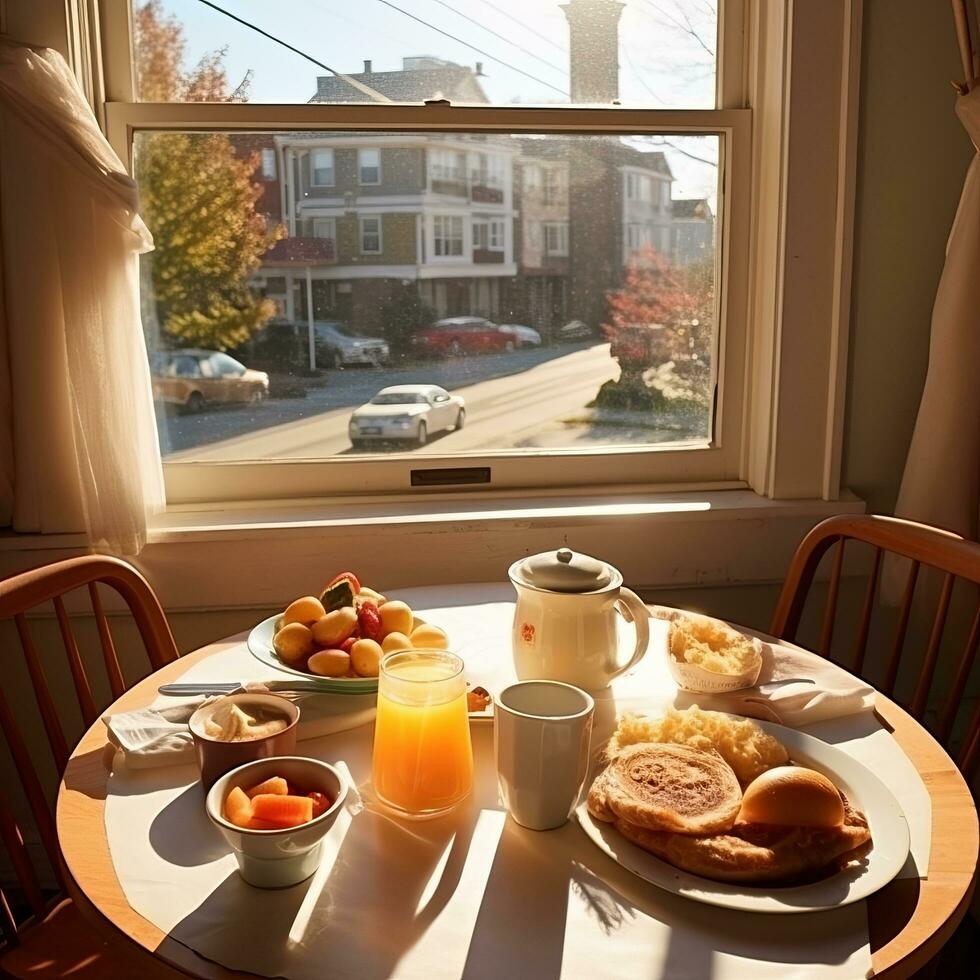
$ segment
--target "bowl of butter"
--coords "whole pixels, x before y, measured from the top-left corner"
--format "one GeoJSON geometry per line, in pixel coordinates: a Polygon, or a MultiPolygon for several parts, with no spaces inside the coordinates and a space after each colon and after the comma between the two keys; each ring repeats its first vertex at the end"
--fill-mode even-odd
{"type": "Polygon", "coordinates": [[[246,763],[274,756],[290,756],[295,754],[297,727],[300,715],[299,708],[291,701],[275,694],[239,693],[219,698],[204,705],[191,716],[188,724],[194,742],[203,784],[206,790],[222,775],[246,763]]]}

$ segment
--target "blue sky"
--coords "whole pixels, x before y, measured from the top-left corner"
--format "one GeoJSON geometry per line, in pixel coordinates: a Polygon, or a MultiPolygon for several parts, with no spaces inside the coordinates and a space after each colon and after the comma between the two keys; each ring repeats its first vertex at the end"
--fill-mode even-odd
{"type": "MultiPolygon", "coordinates": [[[[481,61],[485,75],[480,82],[493,102],[535,104],[567,101],[568,29],[558,0],[390,0],[396,6],[432,26],[427,26],[377,0],[218,0],[219,5],[313,56],[337,71],[356,74],[368,58],[376,71],[399,70],[403,56],[429,55],[472,66],[481,61]],[[459,39],[451,41],[439,29],[459,39]]],[[[626,0],[620,25],[621,96],[623,103],[651,107],[707,108],[713,106],[715,29],[714,0],[626,0]]],[[[194,0],[163,0],[163,8],[184,25],[188,62],[194,63],[206,51],[226,47],[226,66],[233,85],[251,70],[250,102],[307,102],[316,90],[316,75],[324,73],[313,64],[194,0]]],[[[716,170],[666,148],[675,178],[674,197],[715,197],[716,170]]],[[[672,137],[670,141],[700,157],[717,157],[715,138],[696,140],[672,137]]]]}

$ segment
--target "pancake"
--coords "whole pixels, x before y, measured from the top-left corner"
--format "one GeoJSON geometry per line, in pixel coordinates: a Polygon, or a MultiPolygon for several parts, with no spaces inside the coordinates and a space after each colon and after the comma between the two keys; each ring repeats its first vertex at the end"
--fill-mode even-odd
{"type": "Polygon", "coordinates": [[[696,749],[685,745],[648,743],[630,746],[618,754],[603,773],[593,783],[588,798],[589,812],[597,819],[607,822],[623,821],[648,831],[708,834],[731,829],[740,808],[742,795],[738,781],[732,769],[716,751],[696,749]]]}
{"type": "Polygon", "coordinates": [[[862,855],[872,839],[866,817],[844,799],[845,814],[843,826],[827,828],[795,827],[737,823],[730,833],[700,836],[651,831],[620,818],[615,821],[615,828],[631,842],[678,868],[701,877],[724,882],[797,882],[811,879],[821,870],[835,871],[849,860],[862,855]]]}

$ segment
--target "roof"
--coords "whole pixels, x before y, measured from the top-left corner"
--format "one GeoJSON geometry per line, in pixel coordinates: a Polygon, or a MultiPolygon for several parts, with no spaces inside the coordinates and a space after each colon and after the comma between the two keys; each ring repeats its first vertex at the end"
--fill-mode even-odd
{"type": "MultiPolygon", "coordinates": [[[[382,72],[375,71],[349,74],[349,76],[366,85],[395,102],[420,102],[433,99],[447,99],[453,102],[488,103],[475,71],[467,66],[446,62],[442,66],[382,72]]],[[[310,103],[353,102],[371,102],[371,98],[339,77],[333,76],[317,76],[317,93],[310,99],[310,103]]]]}
{"type": "Polygon", "coordinates": [[[674,199],[672,202],[672,213],[674,218],[693,218],[707,220],[713,216],[707,199],[674,199]]]}

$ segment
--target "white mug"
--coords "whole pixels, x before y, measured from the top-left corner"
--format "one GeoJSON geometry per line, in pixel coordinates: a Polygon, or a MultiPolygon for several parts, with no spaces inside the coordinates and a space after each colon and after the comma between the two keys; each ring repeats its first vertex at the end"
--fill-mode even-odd
{"type": "Polygon", "coordinates": [[[557,828],[566,822],[575,808],[589,768],[589,751],[595,702],[589,694],[569,684],[545,680],[517,682],[501,691],[494,708],[494,745],[499,787],[503,802],[516,822],[529,829],[542,830],[557,828]]]}

